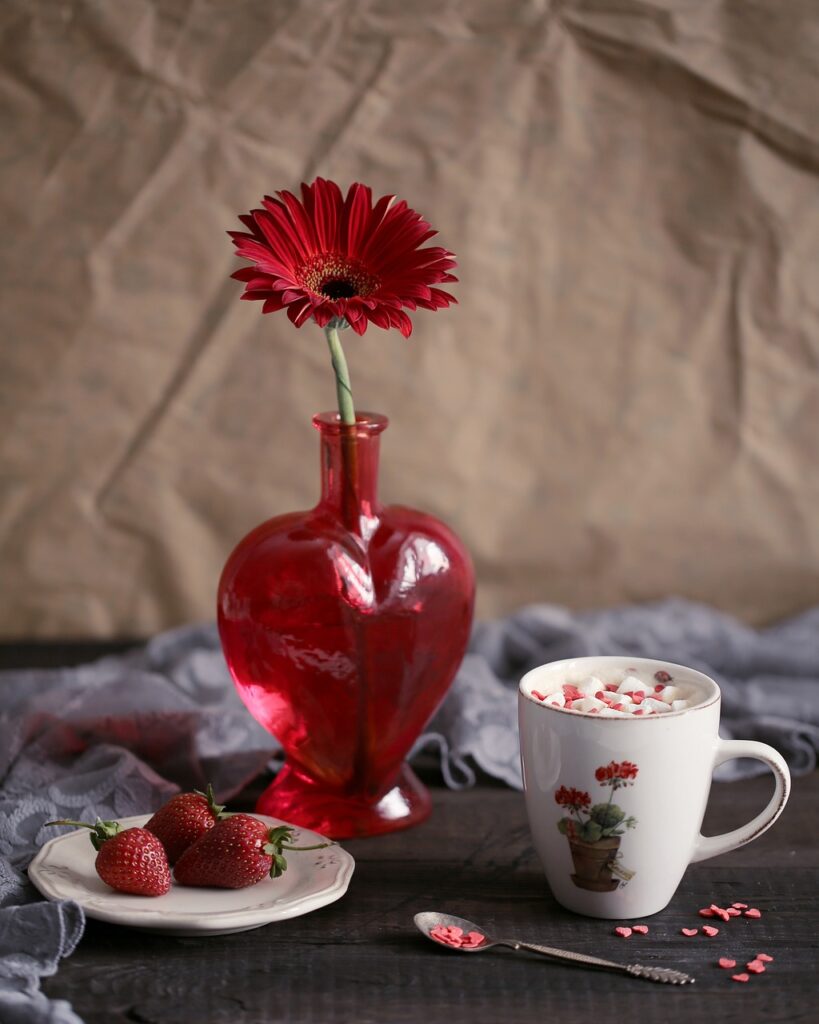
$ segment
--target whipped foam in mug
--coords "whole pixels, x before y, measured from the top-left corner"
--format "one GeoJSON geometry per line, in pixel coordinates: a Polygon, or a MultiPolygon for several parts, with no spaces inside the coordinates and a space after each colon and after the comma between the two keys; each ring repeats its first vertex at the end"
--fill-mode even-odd
{"type": "Polygon", "coordinates": [[[656,715],[685,710],[700,702],[702,695],[693,684],[677,680],[667,671],[662,670],[652,673],[629,667],[603,674],[557,680],[549,684],[548,692],[532,688],[531,696],[542,703],[556,706],[567,711],[613,717],[656,715]]]}

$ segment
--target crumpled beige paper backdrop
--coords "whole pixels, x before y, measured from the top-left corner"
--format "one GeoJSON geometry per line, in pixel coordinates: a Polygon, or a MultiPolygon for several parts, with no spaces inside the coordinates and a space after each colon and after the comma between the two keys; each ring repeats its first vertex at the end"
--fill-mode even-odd
{"type": "Polygon", "coordinates": [[[309,416],[334,404],[334,390],[323,333],[240,301],[227,229],[265,193],[321,175],[398,194],[430,219],[460,261],[459,307],[415,316],[412,340],[371,328],[364,339],[345,336],[357,403],[391,417],[383,443],[382,497],[437,513],[459,531],[475,557],[483,617],[538,599],[587,607],[680,594],[710,602],[755,622],[770,620],[819,599],[819,11],[811,0],[532,0],[127,0],[6,0],[0,9],[0,160],[2,219],[0,414],[0,629],[4,636],[143,635],[186,620],[212,618],[219,570],[236,540],[263,518],[314,503],[318,482],[317,440],[309,416]]]}

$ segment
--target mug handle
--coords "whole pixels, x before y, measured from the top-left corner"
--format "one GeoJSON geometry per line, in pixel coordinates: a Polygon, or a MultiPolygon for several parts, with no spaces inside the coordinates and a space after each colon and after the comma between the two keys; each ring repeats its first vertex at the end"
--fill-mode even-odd
{"type": "Polygon", "coordinates": [[[790,773],[784,758],[772,747],[761,742],[746,740],[724,740],[718,739],[713,768],[731,759],[745,757],[762,761],[773,771],[775,782],[775,791],[767,806],[747,824],[725,834],[709,837],[698,835],[690,862],[695,863],[734,850],[762,834],[774,823],[783,811],[790,792],[790,773]]]}

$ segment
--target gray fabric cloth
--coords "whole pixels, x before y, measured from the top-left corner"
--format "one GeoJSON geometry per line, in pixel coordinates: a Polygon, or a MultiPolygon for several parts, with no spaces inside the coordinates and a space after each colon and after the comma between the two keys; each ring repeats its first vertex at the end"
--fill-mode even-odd
{"type": "MultiPolygon", "coordinates": [[[[230,682],[213,625],[187,627],[158,636],[140,650],[75,669],[0,673],[0,1024],[76,1024],[80,1020],[66,1003],[46,1000],[38,986],[77,945],[84,926],[82,910],[75,903],[44,903],[26,880],[24,870],[34,853],[57,830],[42,827],[51,818],[117,818],[155,807],[174,792],[212,782],[220,800],[234,795],[278,753],[277,743],[249,716],[230,682]]],[[[781,750],[796,775],[813,770],[819,745],[819,607],[759,632],[709,608],[677,599],[650,605],[578,614],[550,605],[532,605],[504,620],[476,625],[469,651],[449,695],[412,752],[430,749],[437,751],[446,783],[455,789],[474,783],[476,766],[514,787],[520,787],[515,692],[520,675],[537,664],[569,657],[607,653],[661,658],[699,668],[718,680],[723,692],[722,735],[765,740],[781,750]]],[[[724,764],[718,777],[735,778],[761,770],[755,761],[724,764]]]]}

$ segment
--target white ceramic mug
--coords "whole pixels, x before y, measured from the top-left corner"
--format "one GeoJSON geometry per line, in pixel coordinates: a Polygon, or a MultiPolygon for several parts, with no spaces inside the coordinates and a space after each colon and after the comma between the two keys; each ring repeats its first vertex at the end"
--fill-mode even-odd
{"type": "Polygon", "coordinates": [[[615,919],[642,918],[662,910],[671,899],[688,865],[738,848],[763,833],[781,815],[790,791],[790,775],[785,761],[775,749],[761,742],[719,739],[720,690],[714,681],[700,672],[666,662],[617,656],[579,658],[543,665],[525,674],[519,686],[520,743],[526,804],[533,839],[554,897],[566,908],[587,916],[615,919]],[[564,710],[532,696],[533,691],[552,692],[561,684],[594,675],[603,681],[630,667],[643,678],[664,670],[678,683],[695,689],[697,703],[687,709],[655,715],[611,717],[564,710]],[[761,760],[773,770],[776,791],[765,809],[746,825],[719,836],[705,837],[700,834],[714,767],[739,756],[761,760]]]}

